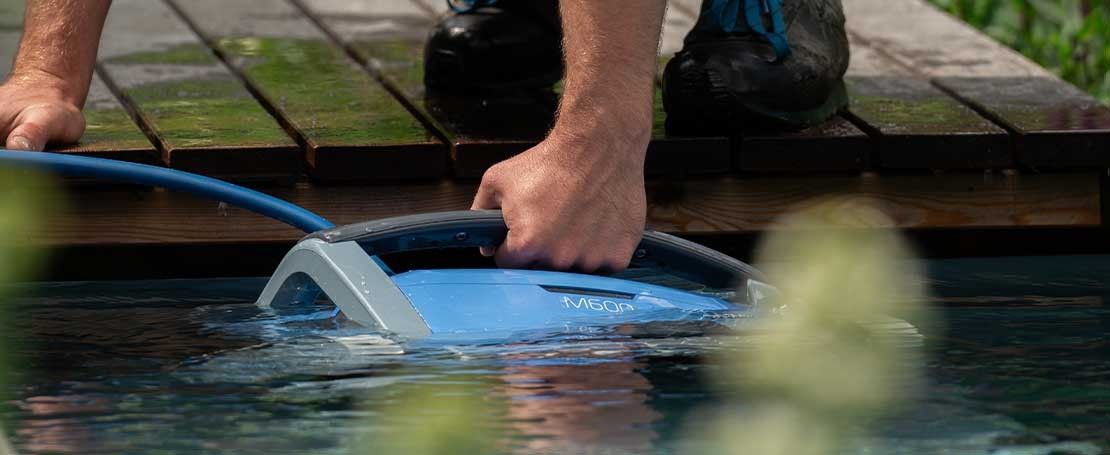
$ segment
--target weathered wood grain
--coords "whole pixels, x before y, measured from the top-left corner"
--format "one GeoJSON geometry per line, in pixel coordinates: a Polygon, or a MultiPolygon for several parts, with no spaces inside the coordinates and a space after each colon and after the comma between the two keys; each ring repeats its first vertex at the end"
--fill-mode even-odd
{"type": "Polygon", "coordinates": [[[659,55],[664,56],[669,56],[679,51],[683,46],[683,41],[686,35],[693,27],[696,16],[691,16],[688,11],[684,10],[682,5],[678,4],[675,0],[669,0],[664,18],[662,34],[660,41],[659,55]]]}
{"type": "Polygon", "coordinates": [[[357,2],[338,0],[300,0],[298,3],[350,50],[356,60],[379,72],[384,82],[403,98],[410,108],[417,112],[425,123],[434,127],[450,144],[455,174],[461,177],[478,178],[488,166],[525,150],[541,140],[553,120],[555,102],[553,94],[547,99],[517,96],[503,97],[427,96],[423,81],[423,58],[424,42],[436,19],[447,6],[436,4],[434,8],[410,1],[376,0],[357,2]]]}
{"type": "MultiPolygon", "coordinates": [[[[1100,222],[1097,174],[967,175],[798,178],[778,177],[714,177],[649,180],[649,226],[673,233],[724,235],[761,231],[772,227],[775,219],[790,209],[827,195],[853,195],[875,202],[894,219],[893,227],[923,229],[986,228],[1023,228],[1037,226],[1094,226],[1100,222]]],[[[73,194],[69,212],[55,221],[36,241],[59,246],[245,244],[294,241],[303,234],[278,223],[233,207],[220,207],[218,203],[169,192],[90,191],[73,194]]],[[[273,188],[266,191],[308,208],[340,224],[397,215],[469,208],[476,185],[443,182],[371,186],[318,187],[304,184],[294,188],[273,188]]]]}
{"type": "Polygon", "coordinates": [[[808,173],[860,171],[870,166],[869,156],[873,150],[874,144],[868,135],[842,116],[838,115],[821,124],[797,131],[777,132],[748,132],[738,142],[736,158],[738,168],[742,171],[761,173],[808,173]]]}
{"type": "MultiPolygon", "coordinates": [[[[424,40],[436,19],[446,13],[445,3],[437,2],[431,4],[419,2],[405,3],[385,0],[357,3],[333,0],[300,0],[305,8],[351,49],[358,59],[380,72],[384,80],[407,100],[426,122],[436,126],[451,143],[455,174],[464,178],[478,178],[490,165],[530,148],[545,136],[551,124],[558,93],[529,96],[492,97],[427,96],[423,83],[423,56],[424,40]]],[[[645,171],[649,174],[690,174],[724,172],[729,169],[731,158],[725,155],[729,143],[723,138],[704,139],[667,138],[659,127],[649,150],[645,171]]],[[[675,37],[680,42],[691,22],[672,14],[667,35],[675,37]]]]}
{"type": "Polygon", "coordinates": [[[878,138],[877,164],[880,168],[899,169],[976,169],[1009,167],[1013,165],[1007,132],[934,87],[925,78],[913,73],[869,47],[853,42],[851,64],[846,77],[851,98],[850,112],[878,138]]]}
{"type": "Polygon", "coordinates": [[[244,77],[303,143],[310,172],[313,177],[329,180],[390,180],[443,177],[447,170],[447,146],[431,135],[418,120],[383,87],[294,6],[285,0],[241,0],[230,2],[219,0],[178,0],[171,3],[216,51],[244,77]]]}
{"type": "Polygon", "coordinates": [[[1105,167],[1110,161],[1110,109],[1075,87],[967,25],[919,0],[844,0],[849,31],[858,39],[931,79],[933,83],[957,97],[1017,134],[1014,138],[1019,163],[1037,168],[1105,167]]]}
{"type": "Polygon", "coordinates": [[[680,175],[692,175],[726,173],[732,169],[732,145],[728,137],[678,137],[668,135],[665,128],[666,113],[663,106],[661,86],[656,85],[653,102],[653,115],[652,138],[646,151],[645,174],[649,176],[680,175]]]}
{"type": "Polygon", "coordinates": [[[116,0],[110,11],[100,45],[99,54],[101,75],[112,89],[133,109],[145,128],[156,137],[163,161],[171,167],[241,181],[271,181],[292,182],[300,173],[302,157],[295,143],[245,88],[240,80],[232,74],[174,12],[162,1],[138,0],[116,0]]]}
{"type": "MultiPolygon", "coordinates": [[[[161,162],[154,147],[128,115],[114,95],[107,88],[99,76],[94,74],[84,109],[86,124],[85,133],[77,144],[48,144],[47,150],[137,162],[148,164],[157,164],[161,162]]],[[[17,51],[22,30],[23,2],[9,1],[0,3],[0,75],[7,76],[11,69],[11,65],[17,51]]]]}
{"type": "Polygon", "coordinates": [[[689,17],[696,18],[701,10],[702,4],[702,0],[669,0],[668,2],[670,7],[689,17]]]}
{"type": "Polygon", "coordinates": [[[128,161],[154,165],[164,164],[154,146],[132,119],[116,97],[108,88],[99,76],[94,74],[83,110],[86,123],[84,134],[76,144],[49,144],[47,150],[52,151],[128,161]]]}
{"type": "Polygon", "coordinates": [[[11,69],[12,62],[17,52],[22,32],[22,26],[24,11],[24,2],[12,1],[0,1],[0,75],[7,76],[11,69]]]}

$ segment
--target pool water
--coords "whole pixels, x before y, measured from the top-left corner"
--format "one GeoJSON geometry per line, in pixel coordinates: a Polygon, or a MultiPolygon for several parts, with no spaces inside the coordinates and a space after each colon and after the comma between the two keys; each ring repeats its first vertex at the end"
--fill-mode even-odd
{"type": "MultiPolygon", "coordinates": [[[[419,435],[419,425],[453,411],[435,406],[469,394],[469,403],[497,404],[498,411],[463,417],[489,420],[501,439],[496,450],[520,453],[697,453],[696,429],[725,398],[742,406],[744,398],[710,383],[720,366],[714,353],[759,335],[687,325],[640,330],[614,328],[568,334],[535,334],[505,343],[453,344],[446,341],[401,345],[333,317],[325,306],[275,313],[263,312],[251,304],[265,279],[113,283],[49,283],[25,287],[32,295],[14,301],[18,321],[0,335],[18,342],[23,370],[9,402],[0,407],[0,420],[19,453],[349,453],[358,441],[419,435]],[[411,404],[403,399],[422,389],[428,398],[411,404]]],[[[871,433],[859,453],[1014,454],[1098,454],[1110,448],[1110,257],[1066,257],[927,261],[934,302],[943,324],[896,329],[913,344],[924,341],[926,379],[918,400],[870,426],[871,433]]]]}

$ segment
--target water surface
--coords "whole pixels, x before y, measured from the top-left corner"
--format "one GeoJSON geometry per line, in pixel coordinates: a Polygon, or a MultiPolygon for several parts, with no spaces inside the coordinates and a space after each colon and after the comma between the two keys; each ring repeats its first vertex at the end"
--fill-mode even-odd
{"type": "MultiPolygon", "coordinates": [[[[413,389],[457,391],[461,383],[482,402],[499,406],[490,416],[505,435],[499,446],[516,453],[691,453],[700,443],[687,436],[726,395],[737,404],[745,400],[710,384],[720,366],[712,354],[726,347],[758,342],[758,335],[683,326],[647,329],[605,328],[569,334],[534,334],[504,343],[457,344],[447,341],[400,345],[336,318],[326,305],[270,314],[251,305],[265,279],[114,283],[48,283],[25,287],[34,294],[15,301],[18,326],[0,335],[21,342],[19,351],[26,366],[12,400],[0,408],[1,417],[20,453],[346,453],[355,437],[389,437],[421,422],[384,411],[413,389]]],[[[943,327],[894,328],[912,344],[922,341],[927,352],[925,391],[916,403],[873,425],[868,453],[1049,454],[1097,454],[1110,447],[1110,309],[1105,302],[1110,275],[1110,256],[931,261],[927,265],[943,327]]]]}

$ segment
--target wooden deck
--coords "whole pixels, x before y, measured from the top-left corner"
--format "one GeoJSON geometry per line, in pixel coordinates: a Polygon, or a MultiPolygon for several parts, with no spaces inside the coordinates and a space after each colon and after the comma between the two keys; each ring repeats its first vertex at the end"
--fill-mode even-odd
{"type": "MultiPolygon", "coordinates": [[[[446,7],[438,0],[115,0],[101,45],[100,60],[86,110],[89,128],[82,142],[55,151],[159,164],[234,180],[291,200],[340,223],[419,212],[468,208],[479,176],[489,165],[536,144],[550,125],[556,100],[547,96],[505,99],[430,98],[423,92],[421,54],[425,33],[446,7]]],[[[847,78],[852,96],[851,108],[827,124],[800,132],[711,138],[673,138],[663,132],[661,105],[648,158],[649,224],[654,228],[695,238],[745,257],[755,237],[786,209],[825,194],[857,194],[877,202],[932,255],[1096,253],[1110,251],[1103,228],[1104,184],[1110,163],[1110,109],[1007,48],[919,0],[845,0],[854,57],[847,78]]],[[[74,185],[69,210],[36,240],[56,247],[55,278],[112,278],[266,274],[300,234],[275,222],[237,209],[163,190],[74,185]]],[[[699,0],[670,0],[660,60],[677,50],[695,18],[699,0]]],[[[18,15],[4,14],[0,24],[0,64],[7,65],[18,40],[18,15]]]]}

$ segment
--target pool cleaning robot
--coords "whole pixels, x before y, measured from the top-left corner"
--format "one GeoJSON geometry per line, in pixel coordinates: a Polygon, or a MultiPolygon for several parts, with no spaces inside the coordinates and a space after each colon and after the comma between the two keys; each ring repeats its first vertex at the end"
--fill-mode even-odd
{"type": "Polygon", "coordinates": [[[311,303],[325,296],[352,321],[412,339],[437,334],[512,332],[575,326],[628,324],[745,314],[773,299],[777,293],[757,269],[719,252],[673,236],[651,231],[645,232],[631,262],[632,268],[647,267],[712,288],[733,290],[731,299],[622,279],[574,273],[500,269],[416,269],[395,274],[381,258],[386,255],[415,251],[500,245],[508,232],[500,211],[455,211],[405,216],[336,227],[333,223],[300,207],[262,193],[208,177],[147,165],[71,155],[0,150],[0,164],[34,168],[65,174],[162,187],[222,201],[288,223],[309,233],[284,257],[256,303],[262,307],[311,303]]]}

